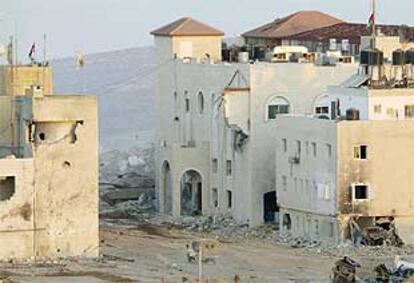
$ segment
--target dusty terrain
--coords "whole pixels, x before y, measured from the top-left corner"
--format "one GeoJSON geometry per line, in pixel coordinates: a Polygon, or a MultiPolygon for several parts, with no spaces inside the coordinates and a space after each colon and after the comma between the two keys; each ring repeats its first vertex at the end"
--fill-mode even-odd
{"type": "MultiPolygon", "coordinates": [[[[192,282],[198,276],[198,265],[187,261],[185,245],[191,241],[214,236],[161,225],[155,222],[151,223],[136,222],[130,221],[108,220],[101,222],[101,258],[92,260],[73,259],[50,262],[41,262],[37,264],[9,262],[0,265],[0,277],[6,282],[21,282],[40,283],[69,282],[80,283],[93,282],[162,282],[163,277],[168,282],[192,282]]],[[[236,274],[240,276],[242,282],[329,282],[330,271],[335,261],[342,256],[341,252],[332,252],[322,251],[316,248],[310,249],[294,249],[287,245],[264,240],[232,239],[220,239],[218,244],[212,251],[207,253],[206,257],[213,260],[204,264],[204,278],[208,278],[210,282],[230,282],[236,274]],[[220,279],[226,281],[213,281],[220,279]]],[[[350,255],[362,264],[363,268],[359,269],[358,276],[368,276],[378,263],[392,263],[393,255],[373,250],[352,250],[350,255]]]]}

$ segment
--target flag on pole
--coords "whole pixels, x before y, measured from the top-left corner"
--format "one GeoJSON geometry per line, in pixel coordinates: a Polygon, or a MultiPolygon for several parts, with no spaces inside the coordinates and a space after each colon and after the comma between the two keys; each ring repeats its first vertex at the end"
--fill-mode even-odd
{"type": "Polygon", "coordinates": [[[28,55],[28,56],[32,63],[35,61],[35,43],[32,44],[29,54],[28,55]]]}
{"type": "Polygon", "coordinates": [[[8,44],[7,49],[7,61],[9,65],[12,65],[13,63],[13,45],[12,41],[8,44]]]}
{"type": "Polygon", "coordinates": [[[374,29],[376,18],[375,20],[375,15],[376,14],[372,13],[369,19],[368,23],[368,27],[372,33],[374,32],[373,29],[374,29]]]}

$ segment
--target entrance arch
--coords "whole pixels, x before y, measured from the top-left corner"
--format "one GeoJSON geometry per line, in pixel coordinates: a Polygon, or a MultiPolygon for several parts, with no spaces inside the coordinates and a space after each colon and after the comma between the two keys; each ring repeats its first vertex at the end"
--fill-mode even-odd
{"type": "Polygon", "coordinates": [[[162,193],[161,204],[163,208],[163,212],[167,214],[171,214],[172,212],[172,178],[170,165],[168,161],[164,161],[161,171],[161,191],[162,193]]]}
{"type": "Polygon", "coordinates": [[[202,214],[202,194],[203,186],[202,177],[200,173],[195,170],[191,169],[184,172],[181,178],[180,186],[181,194],[181,215],[189,215],[194,216],[202,214]]]}

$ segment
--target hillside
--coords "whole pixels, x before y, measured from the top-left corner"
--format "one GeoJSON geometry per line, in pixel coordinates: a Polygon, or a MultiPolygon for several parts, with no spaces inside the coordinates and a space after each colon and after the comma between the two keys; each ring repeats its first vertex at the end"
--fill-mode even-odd
{"type": "Polygon", "coordinates": [[[144,147],[153,142],[155,122],[154,77],[155,66],[154,47],[141,47],[88,55],[85,56],[85,67],[81,72],[75,70],[75,58],[68,58],[52,60],[51,64],[54,69],[54,76],[55,92],[59,94],[64,93],[83,93],[97,95],[99,99],[100,125],[100,138],[101,152],[107,152],[113,150],[127,150],[134,146],[144,147]]]}

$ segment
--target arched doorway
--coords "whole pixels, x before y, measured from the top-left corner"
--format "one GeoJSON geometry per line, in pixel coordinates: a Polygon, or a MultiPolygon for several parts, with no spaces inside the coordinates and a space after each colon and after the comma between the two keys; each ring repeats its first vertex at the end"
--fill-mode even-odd
{"type": "Polygon", "coordinates": [[[188,170],[182,175],[180,184],[181,190],[181,215],[189,215],[194,216],[202,214],[202,178],[200,173],[194,170],[188,170]]]}
{"type": "Polygon", "coordinates": [[[163,195],[161,200],[162,202],[161,204],[163,208],[163,212],[169,215],[172,211],[172,180],[171,169],[169,164],[168,161],[165,161],[162,166],[161,179],[161,190],[163,195]]]}

